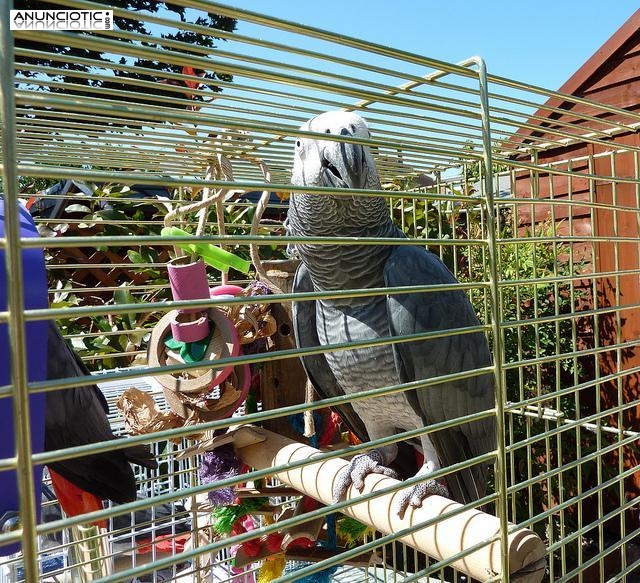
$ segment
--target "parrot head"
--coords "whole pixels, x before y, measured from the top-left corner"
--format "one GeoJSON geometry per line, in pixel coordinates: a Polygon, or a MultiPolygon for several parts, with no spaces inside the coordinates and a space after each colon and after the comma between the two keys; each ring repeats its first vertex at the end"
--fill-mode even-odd
{"type": "MultiPolygon", "coordinates": [[[[396,229],[392,224],[386,199],[381,196],[360,195],[359,190],[377,190],[381,188],[375,162],[366,141],[370,140],[370,132],[364,119],[353,112],[339,111],[329,111],[307,121],[300,129],[313,135],[296,137],[291,183],[297,187],[291,194],[287,219],[284,224],[290,236],[361,236],[378,237],[395,236],[396,229]],[[309,193],[305,187],[323,187],[338,190],[346,189],[346,193],[309,193]]],[[[314,262],[321,261],[324,254],[330,253],[335,268],[339,256],[349,254],[349,247],[326,246],[300,242],[288,244],[287,253],[290,257],[301,259],[313,271],[312,276],[316,284],[320,285],[321,276],[313,267],[314,262]]],[[[324,281],[321,285],[332,286],[332,282],[324,281]]],[[[381,261],[389,253],[380,253],[381,261]]]]}
{"type": "Polygon", "coordinates": [[[300,136],[296,139],[292,180],[292,184],[302,186],[314,186],[356,189],[379,188],[379,180],[369,146],[347,141],[349,139],[366,140],[370,139],[370,132],[364,119],[355,113],[343,111],[330,111],[319,115],[301,125],[301,130],[344,138],[346,141],[336,141],[332,139],[323,139],[319,136],[311,137],[300,136]]]}

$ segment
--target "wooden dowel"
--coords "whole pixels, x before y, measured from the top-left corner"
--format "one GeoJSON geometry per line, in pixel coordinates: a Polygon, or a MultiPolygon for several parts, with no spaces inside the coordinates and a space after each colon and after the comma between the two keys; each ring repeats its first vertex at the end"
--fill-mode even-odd
{"type": "Polygon", "coordinates": [[[234,488],[234,493],[236,497],[243,498],[279,497],[288,497],[301,495],[298,491],[290,487],[270,486],[259,489],[255,488],[237,487],[234,488]]]}
{"type": "MultiPolygon", "coordinates": [[[[500,532],[500,519],[476,509],[469,509],[398,538],[405,544],[437,560],[443,560],[490,539],[500,532]]],[[[460,504],[436,495],[430,496],[420,508],[409,508],[401,520],[394,509],[400,491],[381,495],[372,500],[356,503],[340,511],[387,535],[423,524],[451,511],[461,508],[460,504]]],[[[310,461],[321,451],[261,428],[245,426],[236,430],[239,434],[236,441],[238,455],[247,464],[258,470],[303,461],[310,461]]],[[[327,505],[331,504],[333,487],[337,477],[348,462],[338,457],[275,473],[274,477],[297,490],[327,505]]],[[[544,575],[545,565],[545,546],[539,536],[529,529],[519,529],[509,534],[510,579],[523,583],[539,583],[544,575]]],[[[482,582],[501,573],[502,546],[500,539],[485,545],[453,563],[458,570],[482,582]]],[[[397,480],[373,474],[366,477],[363,493],[359,493],[353,488],[348,488],[346,500],[397,485],[397,480]]]]}

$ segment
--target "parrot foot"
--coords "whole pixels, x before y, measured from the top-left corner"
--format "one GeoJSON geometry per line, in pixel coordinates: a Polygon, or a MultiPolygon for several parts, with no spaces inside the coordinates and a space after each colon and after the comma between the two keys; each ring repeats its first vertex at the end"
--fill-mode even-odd
{"type": "Polygon", "coordinates": [[[360,492],[363,490],[365,477],[370,474],[380,474],[397,479],[397,474],[392,470],[382,465],[383,461],[383,456],[379,451],[374,450],[369,453],[355,456],[350,462],[349,466],[343,469],[338,476],[333,489],[333,504],[343,500],[349,487],[352,485],[360,492]]]}
{"type": "Polygon", "coordinates": [[[409,506],[416,508],[421,506],[425,498],[432,495],[437,495],[445,497],[449,497],[449,493],[446,486],[434,480],[428,480],[400,492],[400,497],[396,504],[394,504],[397,514],[400,519],[404,518],[405,513],[409,506]]]}

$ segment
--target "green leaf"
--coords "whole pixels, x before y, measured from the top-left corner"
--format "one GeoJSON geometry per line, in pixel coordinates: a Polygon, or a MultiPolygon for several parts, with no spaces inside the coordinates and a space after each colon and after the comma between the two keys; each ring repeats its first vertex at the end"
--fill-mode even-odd
{"type": "Polygon", "coordinates": [[[157,262],[157,252],[154,250],[147,247],[141,247],[140,249],[141,263],[153,263],[157,262]]]}
{"type": "Polygon", "coordinates": [[[72,205],[68,205],[65,209],[65,212],[69,213],[73,213],[80,212],[89,214],[93,211],[87,206],[80,204],[70,204],[72,205]]]}
{"type": "MultiPolygon", "coordinates": [[[[135,298],[129,289],[127,283],[123,283],[114,293],[114,300],[117,305],[131,304],[135,303],[135,298]]],[[[131,313],[126,313],[122,321],[123,326],[128,329],[132,329],[135,327],[136,315],[131,313]]]]}
{"type": "Polygon", "coordinates": [[[104,220],[127,221],[128,217],[123,212],[112,209],[105,209],[95,213],[96,216],[104,220]]]}
{"type": "Polygon", "coordinates": [[[144,263],[141,253],[138,252],[131,249],[127,251],[127,256],[132,263],[144,263]]]}
{"type": "Polygon", "coordinates": [[[114,293],[114,299],[115,303],[119,305],[130,304],[135,303],[134,296],[128,288],[127,284],[122,284],[114,293]]]}
{"type": "Polygon", "coordinates": [[[130,192],[131,188],[130,187],[126,185],[116,187],[112,187],[110,194],[113,197],[118,197],[130,192]]]}
{"type": "Polygon", "coordinates": [[[112,327],[108,320],[103,317],[99,317],[94,319],[94,321],[96,325],[99,329],[100,331],[107,332],[111,331],[112,327]]]}

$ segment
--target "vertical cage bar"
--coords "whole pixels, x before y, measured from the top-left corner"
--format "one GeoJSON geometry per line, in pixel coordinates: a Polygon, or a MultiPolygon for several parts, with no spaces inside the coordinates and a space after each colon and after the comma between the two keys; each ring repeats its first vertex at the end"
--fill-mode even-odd
{"type": "Polygon", "coordinates": [[[3,122],[2,139],[2,157],[4,189],[6,250],[5,251],[5,267],[7,271],[7,301],[9,316],[8,324],[11,374],[13,393],[13,410],[19,496],[25,581],[36,581],[38,577],[36,523],[36,512],[34,502],[34,484],[31,459],[31,445],[28,384],[26,362],[26,353],[22,263],[18,203],[15,106],[14,93],[13,35],[10,30],[10,13],[11,1],[0,10],[0,104],[3,122]]]}
{"type": "MultiPolygon", "coordinates": [[[[489,255],[489,275],[491,310],[491,322],[493,339],[496,398],[496,443],[497,447],[495,483],[498,496],[496,505],[501,527],[501,544],[503,549],[508,548],[508,527],[507,469],[504,404],[507,398],[502,365],[504,358],[500,328],[501,310],[498,285],[499,281],[497,231],[493,189],[493,170],[490,113],[487,72],[484,60],[475,56],[472,60],[477,64],[480,95],[480,109],[482,129],[483,159],[484,171],[483,175],[487,209],[487,224],[489,255]]],[[[508,553],[502,553],[502,572],[503,580],[507,581],[510,570],[508,553]]]]}

